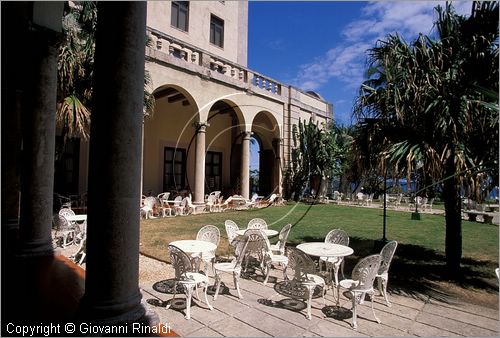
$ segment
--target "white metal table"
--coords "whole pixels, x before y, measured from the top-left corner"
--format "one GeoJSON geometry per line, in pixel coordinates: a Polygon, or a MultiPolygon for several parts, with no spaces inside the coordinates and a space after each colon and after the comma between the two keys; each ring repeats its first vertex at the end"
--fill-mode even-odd
{"type": "MultiPolygon", "coordinates": [[[[168,244],[175,246],[183,251],[188,254],[197,254],[200,258],[204,252],[216,251],[217,245],[213,243],[201,240],[177,240],[179,241],[174,241],[168,244]]],[[[198,271],[200,260],[196,262],[192,262],[193,264],[196,263],[196,266],[194,266],[198,271]]]]}
{"type": "MultiPolygon", "coordinates": [[[[297,249],[301,250],[307,254],[312,256],[323,257],[344,257],[353,254],[353,249],[347,246],[342,245],[338,244],[321,242],[310,242],[308,243],[304,243],[297,245],[297,249]]],[[[337,299],[339,299],[339,289],[337,286],[337,299]]]]}
{"type": "Polygon", "coordinates": [[[174,241],[170,243],[169,244],[177,247],[182,250],[186,253],[200,253],[212,251],[216,250],[217,246],[213,243],[205,241],[199,240],[177,240],[179,241],[174,241]]]}
{"type": "Polygon", "coordinates": [[[308,243],[304,243],[297,245],[297,248],[303,251],[308,255],[320,257],[324,256],[329,257],[342,257],[351,255],[354,251],[350,247],[338,244],[321,242],[310,242],[308,243]]]}

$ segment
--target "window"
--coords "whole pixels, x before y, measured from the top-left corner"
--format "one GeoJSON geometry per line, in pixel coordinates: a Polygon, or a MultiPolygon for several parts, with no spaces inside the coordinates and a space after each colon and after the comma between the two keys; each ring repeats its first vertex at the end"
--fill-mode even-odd
{"type": "Polygon", "coordinates": [[[222,190],[222,152],[215,152],[207,151],[205,159],[205,177],[206,187],[208,191],[213,191],[222,190]]]}
{"type": "Polygon", "coordinates": [[[182,190],[185,186],[186,158],[186,153],[185,149],[166,147],[164,149],[164,177],[163,184],[164,188],[163,191],[178,190],[182,190]]]}
{"type": "MultiPolygon", "coordinates": [[[[54,191],[60,194],[67,195],[78,194],[79,174],[80,143],[80,138],[71,138],[65,143],[63,151],[58,157],[58,159],[55,164],[55,168],[54,191]]],[[[61,145],[63,141],[61,136],[57,136],[57,142],[61,145]]]]}
{"type": "Polygon", "coordinates": [[[189,7],[189,1],[173,1],[171,9],[171,25],[177,28],[187,32],[188,31],[189,7]]]}
{"type": "Polygon", "coordinates": [[[224,21],[217,17],[213,15],[211,15],[210,28],[210,43],[211,43],[222,48],[223,48],[224,36],[224,21]]]}

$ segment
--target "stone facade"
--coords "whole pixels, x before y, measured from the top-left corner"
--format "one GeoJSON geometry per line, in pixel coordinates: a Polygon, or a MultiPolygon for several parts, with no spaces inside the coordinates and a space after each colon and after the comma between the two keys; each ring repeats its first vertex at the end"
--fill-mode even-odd
{"type": "Polygon", "coordinates": [[[249,197],[248,146],[243,135],[250,132],[259,144],[260,154],[260,174],[259,194],[281,193],[281,172],[289,160],[292,124],[297,124],[299,119],[307,120],[311,117],[322,124],[333,119],[332,105],[318,96],[284,84],[246,68],[248,13],[248,2],[211,1],[207,2],[190,2],[188,6],[189,20],[188,31],[183,31],[173,26],[170,12],[174,10],[175,2],[148,2],[148,33],[153,43],[151,48],[146,48],[146,68],[151,75],[157,103],[154,113],[144,123],[143,192],[156,194],[160,192],[185,189],[194,193],[194,200],[201,202],[204,195],[214,190],[238,193],[249,197]],[[165,148],[181,149],[186,176],[174,186],[166,184],[165,174],[171,164],[165,156],[165,148]],[[210,41],[210,20],[214,15],[224,22],[223,48],[213,45],[210,41]],[[200,152],[195,154],[196,142],[204,142],[206,155],[214,153],[221,163],[215,175],[204,170],[214,171],[213,163],[203,164],[205,159],[200,152]],[[192,123],[204,123],[206,127],[201,138],[192,123]]]}
{"type": "MultiPolygon", "coordinates": [[[[292,126],[302,120],[312,118],[321,124],[333,120],[332,105],[314,93],[308,93],[265,76],[247,68],[248,3],[243,1],[196,1],[190,2],[152,1],[147,3],[147,34],[151,42],[145,51],[146,59],[146,69],[152,78],[152,90],[156,99],[156,108],[144,121],[143,148],[142,193],[156,195],[164,191],[176,192],[192,192],[194,202],[202,202],[205,195],[214,190],[221,190],[225,195],[237,193],[248,197],[250,189],[248,155],[244,133],[250,132],[259,145],[259,161],[260,173],[258,191],[263,196],[281,192],[282,169],[286,167],[290,158],[292,126]],[[223,23],[222,48],[211,43],[211,22],[214,18],[223,23]],[[170,160],[174,151],[179,161],[170,160]],[[203,133],[197,128],[199,124],[204,124],[203,133]],[[179,19],[179,10],[181,6],[183,18],[179,19]],[[203,153],[198,142],[205,144],[203,153]]],[[[88,145],[80,141],[78,189],[79,195],[87,190],[88,145]]]]}

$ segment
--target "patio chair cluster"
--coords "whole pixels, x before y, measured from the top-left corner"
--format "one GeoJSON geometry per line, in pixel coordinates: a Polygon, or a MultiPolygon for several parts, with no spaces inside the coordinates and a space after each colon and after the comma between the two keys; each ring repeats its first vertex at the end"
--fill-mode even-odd
{"type": "Polygon", "coordinates": [[[199,205],[193,204],[191,193],[184,197],[178,195],[173,199],[169,199],[171,192],[163,192],[156,196],[142,196],[140,210],[141,217],[145,219],[164,217],[182,216],[204,212],[221,212],[229,210],[240,210],[260,207],[284,205],[286,201],[278,194],[272,194],[266,199],[256,194],[252,195],[251,199],[246,199],[240,195],[234,195],[230,196],[225,200],[220,191],[215,191],[205,196],[204,204],[199,205]]]}
{"type": "Polygon", "coordinates": [[[65,248],[74,245],[79,245],[78,251],[70,257],[77,263],[81,265],[84,261],[86,255],[85,251],[87,222],[87,215],[83,214],[76,215],[69,205],[66,205],[60,209],[58,213],[53,216],[52,227],[52,239],[54,248],[60,247],[65,248]]]}
{"type": "Polygon", "coordinates": [[[199,299],[198,288],[203,288],[205,305],[212,311],[213,305],[209,302],[207,291],[211,283],[208,273],[209,264],[213,273],[213,302],[219,298],[223,274],[232,275],[237,297],[244,298],[240,286],[240,279],[242,274],[265,285],[269,282],[270,270],[280,268],[284,278],[275,278],[275,289],[277,293],[268,300],[280,295],[304,301],[307,309],[306,317],[311,320],[312,295],[321,296],[326,307],[325,295],[330,287],[339,309],[342,290],[352,304],[352,328],[357,329],[357,308],[363,304],[366,295],[370,295],[372,311],[376,321],[380,323],[373,307],[374,283],[378,281],[378,289],[387,306],[391,306],[387,293],[388,273],[397,245],[396,241],[389,241],[379,253],[361,258],[353,268],[350,278],[345,278],[343,266],[345,257],[353,254],[353,249],[349,247],[349,236],[343,229],[333,229],[326,236],[324,242],[303,243],[295,247],[286,245],[292,226],[288,223],[278,231],[269,228],[267,222],[259,217],[249,221],[245,228],[241,228],[232,220],[225,220],[225,228],[229,244],[234,254],[231,260],[216,260],[215,251],[220,242],[220,232],[216,226],[206,225],[199,230],[195,240],[186,240],[171,242],[168,247],[175,274],[174,294],[171,301],[166,303],[168,309],[174,303],[178,285],[182,285],[186,300],[185,318],[189,320],[191,301],[194,295],[199,299]],[[270,244],[269,237],[278,235],[278,240],[274,245],[270,244]],[[200,270],[201,262],[205,262],[205,270],[200,270]],[[342,277],[339,280],[339,270],[342,277]]]}

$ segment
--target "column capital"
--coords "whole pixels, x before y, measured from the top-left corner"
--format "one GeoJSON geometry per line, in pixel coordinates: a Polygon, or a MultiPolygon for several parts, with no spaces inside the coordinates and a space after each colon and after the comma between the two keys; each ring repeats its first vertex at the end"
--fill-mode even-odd
{"type": "Polygon", "coordinates": [[[253,133],[252,131],[244,131],[243,133],[242,131],[243,137],[243,139],[247,139],[248,140],[252,137],[253,133]]]}
{"type": "Polygon", "coordinates": [[[198,132],[205,132],[207,127],[211,126],[210,125],[208,122],[204,121],[205,122],[198,121],[196,123],[195,121],[192,125],[197,131],[198,132]]]}

